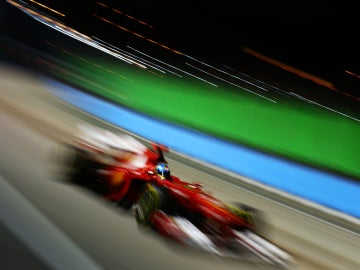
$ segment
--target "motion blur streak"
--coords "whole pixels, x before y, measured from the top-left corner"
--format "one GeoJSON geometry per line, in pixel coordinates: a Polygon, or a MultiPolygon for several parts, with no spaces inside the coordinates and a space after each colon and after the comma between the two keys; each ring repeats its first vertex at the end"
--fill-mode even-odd
{"type": "MultiPolygon", "coordinates": [[[[327,88],[340,93],[344,94],[357,100],[360,100],[360,98],[354,96],[350,94],[343,91],[340,91],[334,87],[334,85],[330,82],[322,79],[311,74],[305,72],[276,60],[269,57],[249,48],[245,47],[242,48],[245,52],[250,54],[260,59],[277,66],[282,68],[299,76],[312,81],[327,88]]],[[[348,73],[352,74],[353,73],[347,72],[348,73]]]]}
{"type": "Polygon", "coordinates": [[[36,208],[20,193],[13,187],[0,174],[0,188],[1,192],[0,201],[1,208],[0,215],[1,222],[7,226],[9,230],[19,237],[25,244],[53,269],[59,270],[74,269],[100,270],[103,269],[70,239],[54,224],[36,208]]]}
{"type": "Polygon", "coordinates": [[[131,80],[122,75],[111,70],[107,67],[99,65],[98,63],[92,62],[91,63],[90,59],[82,58],[84,57],[74,55],[74,54],[69,51],[62,49],[64,48],[59,47],[54,44],[50,42],[46,42],[48,45],[56,49],[72,56],[82,61],[92,65],[105,71],[114,75],[115,75],[120,78],[126,80],[130,82],[131,80]]]}
{"type": "MultiPolygon", "coordinates": [[[[346,73],[355,77],[359,78],[360,80],[360,75],[354,73],[348,70],[345,70],[345,74],[346,73]]],[[[360,98],[359,99],[360,101],[360,98]]]]}
{"type": "MultiPolygon", "coordinates": [[[[145,53],[130,46],[128,46],[126,47],[137,52],[141,54],[141,55],[145,55],[147,57],[160,63],[164,65],[172,68],[176,70],[181,71],[181,70],[172,65],[171,65],[168,63],[162,61],[153,57],[152,56],[145,53]]],[[[179,74],[165,68],[164,68],[167,72],[171,73],[179,77],[181,77],[183,76],[179,74]]],[[[132,53],[131,55],[133,55],[132,53]]]]}
{"type": "Polygon", "coordinates": [[[63,14],[45,5],[40,3],[33,0],[30,0],[30,2],[32,2],[42,7],[47,9],[48,10],[59,15],[63,17],[65,17],[65,14],[63,14]]]}
{"type": "MultiPolygon", "coordinates": [[[[158,65],[151,63],[151,62],[127,52],[126,51],[111,45],[98,38],[94,37],[93,37],[95,41],[99,43],[100,45],[105,47],[111,50],[113,50],[119,53],[125,54],[127,57],[135,61],[144,65],[152,68],[162,73],[165,73],[165,71],[161,69],[164,69],[158,65]]],[[[165,69],[166,71],[171,72],[169,71],[165,69]]]]}
{"type": "MultiPolygon", "coordinates": [[[[188,55],[183,55],[186,56],[186,57],[204,65],[211,68],[212,69],[216,70],[216,71],[229,76],[238,80],[243,81],[250,85],[256,86],[259,89],[266,91],[268,91],[269,90],[259,85],[259,81],[257,79],[258,84],[256,84],[239,76],[232,74],[221,69],[215,67],[203,61],[201,61],[192,57],[188,55]]],[[[242,87],[229,81],[226,81],[227,83],[228,83],[237,87],[241,88],[242,87]]],[[[225,81],[224,79],[217,77],[215,78],[217,78],[225,81]]],[[[247,75],[243,74],[241,75],[245,75],[245,76],[247,75]]]]}
{"type": "Polygon", "coordinates": [[[141,24],[145,25],[151,28],[155,27],[143,21],[132,16],[121,11],[117,9],[112,8],[105,4],[100,2],[95,2],[99,5],[110,9],[114,12],[125,16],[130,19],[136,21],[141,24]]]}
{"type": "Polygon", "coordinates": [[[130,64],[134,64],[139,67],[145,69],[147,68],[143,65],[125,57],[122,55],[112,51],[98,44],[91,38],[81,33],[77,32],[77,31],[49,18],[42,15],[32,10],[13,2],[9,0],[9,2],[18,7],[25,12],[31,15],[35,19],[40,22],[58,31],[75,39],[95,48],[108,54],[113,56],[118,59],[126,62],[130,64]]]}
{"type": "Polygon", "coordinates": [[[165,49],[173,52],[177,54],[181,55],[184,53],[171,49],[171,48],[156,41],[148,38],[142,35],[132,31],[111,21],[107,19],[96,14],[93,14],[93,16],[97,17],[97,18],[118,28],[122,30],[130,33],[142,39],[146,40],[151,43],[155,44],[165,49]]]}

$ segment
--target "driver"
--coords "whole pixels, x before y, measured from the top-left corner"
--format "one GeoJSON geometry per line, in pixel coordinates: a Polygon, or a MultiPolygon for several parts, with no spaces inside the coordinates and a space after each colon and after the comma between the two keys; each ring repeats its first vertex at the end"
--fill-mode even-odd
{"type": "Polygon", "coordinates": [[[158,163],[160,164],[156,165],[155,170],[156,174],[162,178],[160,179],[171,179],[170,175],[170,171],[168,165],[165,163],[158,163]]]}

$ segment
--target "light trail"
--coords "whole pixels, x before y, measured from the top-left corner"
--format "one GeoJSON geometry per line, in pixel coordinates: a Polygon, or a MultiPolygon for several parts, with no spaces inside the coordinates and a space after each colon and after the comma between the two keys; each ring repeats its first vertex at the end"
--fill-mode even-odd
{"type": "MultiPolygon", "coordinates": [[[[145,53],[132,47],[128,45],[129,46],[125,46],[128,48],[135,51],[136,52],[146,56],[147,57],[156,61],[167,66],[179,71],[183,72],[185,72],[180,69],[174,66],[160,60],[145,53]]],[[[183,76],[177,73],[175,73],[171,71],[171,73],[172,73],[180,77],[181,77],[183,76]]]]}
{"type": "Polygon", "coordinates": [[[112,8],[105,4],[101,2],[95,2],[99,5],[106,8],[110,9],[114,12],[118,14],[122,15],[128,18],[137,22],[150,28],[154,28],[154,26],[149,24],[144,21],[138,19],[117,9],[112,8]]]}
{"type": "MultiPolygon", "coordinates": [[[[262,81],[258,79],[252,77],[235,69],[226,65],[222,64],[223,67],[237,73],[241,74],[241,76],[244,76],[252,80],[267,86],[268,87],[272,89],[274,89],[282,94],[287,94],[286,90],[280,88],[276,86],[270,84],[264,81],[262,81]]],[[[246,80],[241,78],[242,77],[236,77],[243,81],[247,82],[246,80]]],[[[225,72],[225,71],[219,70],[231,76],[235,76],[233,75],[225,72]]],[[[265,88],[261,88],[264,89],[262,90],[269,91],[269,90],[265,88]]]]}
{"type": "Polygon", "coordinates": [[[146,63],[146,64],[155,69],[160,71],[160,72],[164,73],[168,72],[180,77],[182,77],[181,75],[176,73],[161,66],[151,62],[148,60],[142,58],[126,51],[115,46],[100,39],[96,37],[92,37],[96,40],[99,40],[100,42],[106,46],[107,46],[114,50],[125,54],[128,55],[138,61],[146,63]],[[163,69],[163,70],[158,70],[161,69],[163,69]],[[157,69],[158,67],[159,69],[157,69]]]}
{"type": "MultiPolygon", "coordinates": [[[[133,81],[129,79],[122,75],[115,72],[114,71],[100,65],[90,61],[89,60],[82,57],[76,55],[62,48],[57,46],[54,44],[50,42],[45,42],[45,43],[54,48],[64,53],[71,55],[71,56],[89,64],[101,69],[105,70],[105,71],[115,75],[122,79],[123,79],[129,82],[131,82],[133,81]]],[[[51,65],[49,64],[51,63],[46,61],[46,65],[51,65]]],[[[51,64],[52,66],[56,66],[52,64],[51,64]]],[[[42,58],[41,61],[44,61],[42,58]]],[[[58,66],[57,68],[59,68],[58,66]]],[[[74,74],[73,75],[74,77],[74,74]]]]}
{"type": "Polygon", "coordinates": [[[89,41],[74,34],[70,32],[65,30],[61,27],[57,25],[54,26],[54,27],[48,24],[47,25],[59,31],[84,43],[95,48],[108,54],[118,59],[128,63],[130,64],[134,64],[145,69],[147,68],[143,65],[142,65],[123,56],[113,52],[104,47],[100,46],[94,42],[93,41],[89,41]]]}
{"type": "Polygon", "coordinates": [[[185,63],[185,64],[194,68],[209,75],[214,77],[225,82],[235,86],[241,89],[243,89],[254,94],[266,99],[272,102],[277,103],[277,102],[269,98],[263,96],[257,93],[245,88],[238,85],[234,83],[228,81],[212,74],[203,70],[192,65],[188,63],[185,63]]]}
{"type": "Polygon", "coordinates": [[[291,92],[290,91],[290,95],[292,95],[302,100],[307,102],[321,107],[331,111],[337,113],[341,115],[349,118],[358,122],[360,122],[360,119],[358,119],[344,113],[337,111],[336,110],[320,104],[316,102],[301,96],[295,93],[291,92]]]}
{"type": "Polygon", "coordinates": [[[97,43],[101,46],[103,46],[111,50],[113,50],[117,53],[121,54],[125,54],[128,58],[135,60],[145,65],[148,65],[148,67],[152,68],[162,73],[166,73],[166,72],[157,67],[153,65],[148,63],[149,62],[145,60],[140,58],[140,60],[135,58],[135,57],[125,51],[122,50],[113,46],[112,46],[109,44],[108,46],[107,43],[95,37],[93,38],[97,39],[93,41],[97,43]],[[98,40],[100,41],[95,41],[98,40]]]}
{"type": "Polygon", "coordinates": [[[180,55],[182,55],[184,54],[180,52],[172,49],[171,48],[156,41],[148,38],[142,35],[132,31],[111,21],[107,19],[96,14],[94,14],[92,15],[102,21],[112,25],[122,30],[132,34],[136,36],[149,42],[159,46],[165,49],[173,52],[180,55]]]}
{"type": "Polygon", "coordinates": [[[63,17],[65,17],[65,14],[59,12],[54,9],[51,8],[45,5],[33,0],[30,0],[30,2],[35,3],[35,4],[40,6],[50,11],[63,17]]]}
{"type": "MultiPolygon", "coordinates": [[[[205,82],[216,87],[218,87],[217,85],[206,80],[202,78],[188,72],[183,70],[167,64],[163,62],[161,63],[163,63],[167,65],[172,67],[173,68],[195,78],[205,82]]],[[[128,48],[132,49],[149,57],[151,56],[145,55],[147,54],[141,52],[141,51],[131,48],[133,47],[127,46],[128,48]]],[[[159,60],[157,61],[159,61],[162,62],[159,60]]]]}
{"type": "Polygon", "coordinates": [[[360,75],[357,74],[348,70],[345,70],[344,72],[349,75],[353,76],[359,79],[360,79],[360,75]]]}
{"type": "Polygon", "coordinates": [[[219,79],[226,82],[239,88],[256,95],[260,97],[270,101],[274,103],[278,103],[276,101],[264,96],[252,91],[251,90],[233,83],[225,80],[212,74],[207,72],[192,65],[188,63],[184,63],[196,69],[209,75],[219,79]]]}
{"type": "Polygon", "coordinates": [[[80,33],[75,30],[45,16],[41,14],[14,2],[10,1],[8,2],[20,8],[24,12],[36,20],[42,23],[47,26],[52,28],[62,33],[71,37],[88,45],[106,53],[112,56],[129,64],[133,64],[141,68],[145,69],[147,68],[143,65],[125,57],[119,54],[115,53],[104,47],[100,46],[89,37],[85,35],[80,33]]]}
{"type": "Polygon", "coordinates": [[[240,77],[236,76],[232,74],[217,68],[211,65],[199,60],[188,55],[184,54],[184,56],[191,59],[192,60],[197,62],[214,69],[217,71],[232,77],[239,80],[243,81],[251,85],[255,86],[260,89],[266,91],[268,91],[268,89],[262,87],[256,84],[246,80],[240,77]]]}
{"type": "Polygon", "coordinates": [[[195,69],[200,71],[201,72],[213,77],[220,80],[235,86],[239,87],[238,85],[226,80],[211,73],[204,70],[193,65],[189,63],[185,62],[185,64],[195,69]]]}

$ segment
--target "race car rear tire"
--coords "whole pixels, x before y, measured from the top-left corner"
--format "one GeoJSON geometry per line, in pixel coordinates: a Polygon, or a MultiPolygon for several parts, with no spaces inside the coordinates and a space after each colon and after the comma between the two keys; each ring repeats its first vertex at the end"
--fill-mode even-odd
{"type": "Polygon", "coordinates": [[[254,222],[254,230],[257,234],[265,236],[267,233],[267,229],[265,217],[264,213],[258,209],[255,208],[245,204],[236,202],[238,203],[234,203],[235,206],[244,211],[250,214],[254,222]]]}
{"type": "Polygon", "coordinates": [[[85,174],[86,176],[85,171],[90,167],[87,161],[83,156],[81,150],[78,149],[74,147],[71,147],[69,152],[70,152],[68,159],[68,179],[72,182],[81,184],[85,174]]]}

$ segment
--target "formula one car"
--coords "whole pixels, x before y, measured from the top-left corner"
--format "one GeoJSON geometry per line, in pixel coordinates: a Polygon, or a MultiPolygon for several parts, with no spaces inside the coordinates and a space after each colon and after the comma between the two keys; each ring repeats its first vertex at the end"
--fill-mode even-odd
{"type": "Polygon", "coordinates": [[[221,256],[229,256],[234,257],[246,251],[267,262],[286,266],[292,259],[289,254],[272,243],[259,234],[256,210],[246,205],[225,203],[221,201],[204,191],[201,183],[192,183],[186,182],[171,174],[164,155],[169,149],[158,144],[151,143],[149,147],[134,138],[124,134],[117,134],[104,130],[86,126],[80,128],[80,135],[72,146],[74,155],[71,165],[70,176],[72,181],[90,188],[103,196],[108,200],[120,205],[132,212],[140,226],[147,226],[164,236],[183,244],[221,256]]]}

